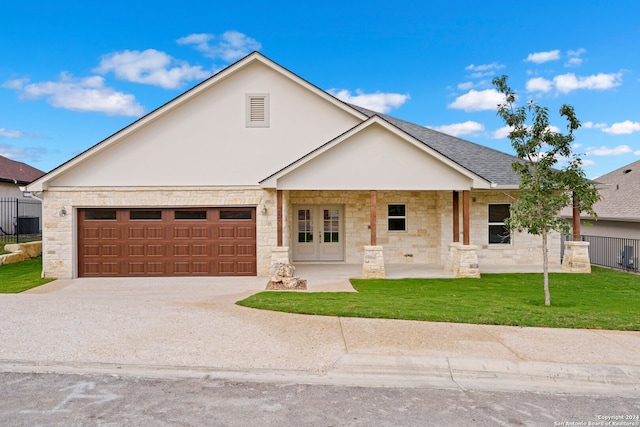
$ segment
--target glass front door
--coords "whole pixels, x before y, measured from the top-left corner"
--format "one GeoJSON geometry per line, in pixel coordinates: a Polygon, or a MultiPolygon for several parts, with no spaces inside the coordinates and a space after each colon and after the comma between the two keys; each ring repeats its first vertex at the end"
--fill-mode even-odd
{"type": "Polygon", "coordinates": [[[295,229],[294,234],[294,248],[293,255],[294,261],[344,261],[343,226],[342,222],[343,212],[343,207],[338,205],[307,205],[305,206],[294,206],[295,229]]]}

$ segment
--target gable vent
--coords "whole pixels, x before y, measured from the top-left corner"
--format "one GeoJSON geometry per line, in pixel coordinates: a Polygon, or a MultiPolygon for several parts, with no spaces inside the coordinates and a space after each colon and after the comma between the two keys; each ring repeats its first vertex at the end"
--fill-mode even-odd
{"type": "Polygon", "coordinates": [[[269,127],[269,94],[246,94],[246,105],[247,109],[246,114],[246,127],[269,127]]]}

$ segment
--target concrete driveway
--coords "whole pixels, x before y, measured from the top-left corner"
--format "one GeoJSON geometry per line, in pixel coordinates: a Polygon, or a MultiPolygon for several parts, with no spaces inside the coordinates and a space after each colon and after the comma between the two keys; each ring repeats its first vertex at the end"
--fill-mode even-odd
{"type": "MultiPolygon", "coordinates": [[[[605,384],[618,391],[640,394],[640,332],[631,332],[532,328],[296,315],[250,309],[235,305],[236,301],[264,289],[266,278],[139,278],[58,280],[26,293],[0,296],[0,370],[68,370],[159,373],[164,372],[244,378],[266,376],[273,380],[279,376],[288,381],[296,377],[305,377],[305,382],[324,382],[384,385],[431,385],[467,389],[493,382],[492,387],[516,382],[520,388],[537,390],[537,386],[574,389],[577,385],[602,391],[605,384]]],[[[310,290],[353,290],[346,279],[334,278],[310,280],[310,290]]]]}

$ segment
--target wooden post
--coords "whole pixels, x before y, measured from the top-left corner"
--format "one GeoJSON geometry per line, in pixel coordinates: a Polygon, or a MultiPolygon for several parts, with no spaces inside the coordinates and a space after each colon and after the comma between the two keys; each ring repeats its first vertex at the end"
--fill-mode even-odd
{"type": "Polygon", "coordinates": [[[280,247],[283,245],[283,197],[282,190],[277,190],[277,246],[280,247]]]}
{"type": "Polygon", "coordinates": [[[579,204],[576,196],[574,191],[573,196],[572,222],[572,230],[573,228],[572,239],[574,241],[581,241],[581,229],[580,215],[579,204]]]}
{"type": "Polygon", "coordinates": [[[370,246],[377,246],[377,190],[371,190],[370,193],[370,246]]]}
{"type": "Polygon", "coordinates": [[[458,191],[453,191],[453,242],[455,243],[459,242],[459,195],[458,191]]]}
{"type": "Polygon", "coordinates": [[[470,194],[469,190],[464,190],[463,193],[463,245],[470,245],[470,199],[469,194],[470,194]]]}

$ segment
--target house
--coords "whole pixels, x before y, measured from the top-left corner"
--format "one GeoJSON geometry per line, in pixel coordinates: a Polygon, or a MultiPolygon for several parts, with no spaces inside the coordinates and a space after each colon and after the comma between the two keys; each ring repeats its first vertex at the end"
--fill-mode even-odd
{"type": "MultiPolygon", "coordinates": [[[[384,276],[384,263],[437,265],[463,276],[477,276],[483,267],[497,265],[529,265],[542,263],[541,238],[524,233],[509,234],[503,225],[511,203],[517,196],[518,176],[510,169],[514,156],[343,102],[260,54],[254,52],[36,180],[25,188],[44,200],[44,274],[49,277],[216,275],[268,275],[273,263],[361,263],[364,277],[384,276]]],[[[550,264],[560,265],[559,235],[552,238],[550,264]]]]}
{"type": "Polygon", "coordinates": [[[27,184],[44,175],[45,173],[33,167],[21,162],[15,161],[0,155],[0,198],[23,198],[28,197],[20,190],[20,186],[27,184]]]}
{"type": "Polygon", "coordinates": [[[45,174],[39,170],[24,163],[12,160],[0,155],[0,243],[4,241],[17,232],[24,234],[38,234],[41,228],[40,214],[41,208],[39,200],[32,199],[30,194],[22,191],[19,187],[31,182],[45,174]]]}
{"type": "MultiPolygon", "coordinates": [[[[601,200],[594,205],[594,209],[598,216],[596,221],[587,216],[581,217],[581,223],[587,223],[591,225],[582,228],[583,234],[594,236],[640,239],[640,196],[640,160],[629,164],[597,178],[601,200]]],[[[565,215],[570,215],[566,210],[565,215]]]]}

